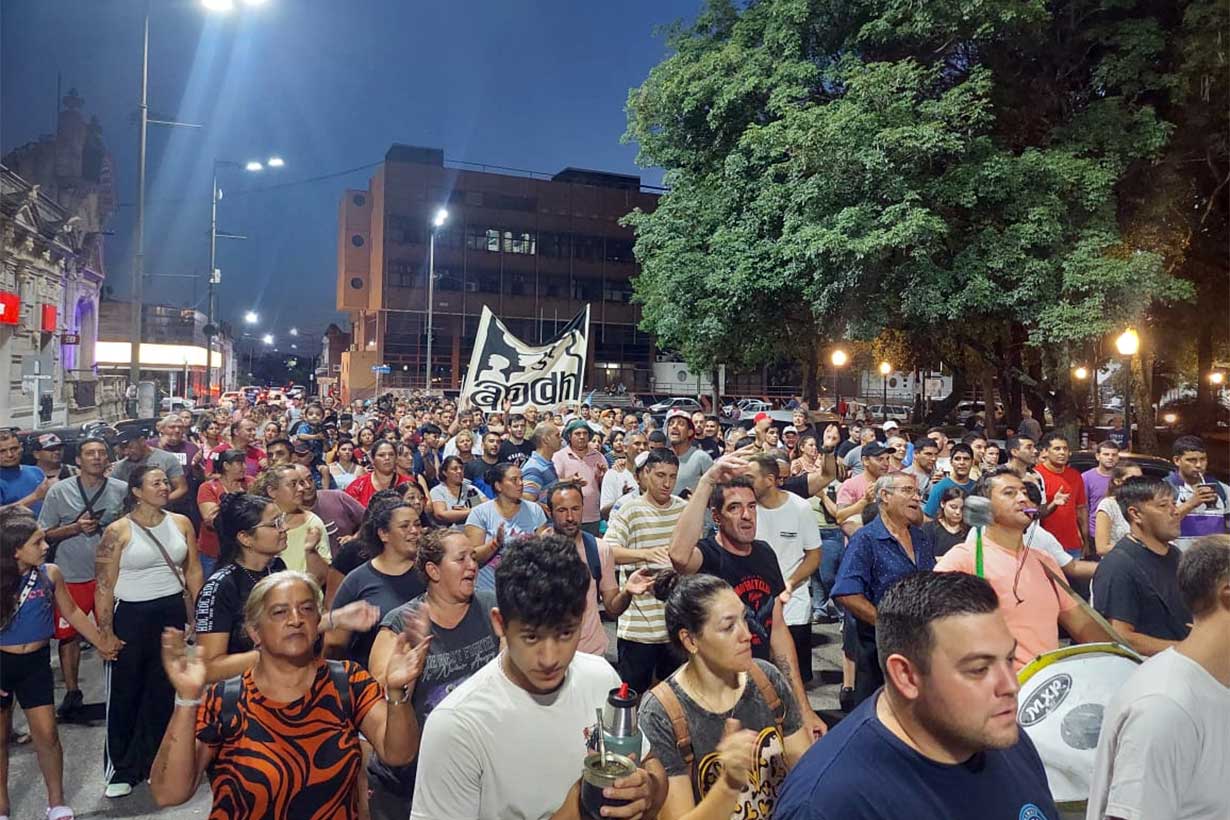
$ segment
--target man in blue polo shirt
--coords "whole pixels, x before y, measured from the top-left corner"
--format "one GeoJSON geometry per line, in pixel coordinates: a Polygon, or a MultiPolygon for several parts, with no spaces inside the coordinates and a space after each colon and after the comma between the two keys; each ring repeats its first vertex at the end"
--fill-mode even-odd
{"type": "Polygon", "coordinates": [[[1197,436],[1182,436],[1174,441],[1172,452],[1176,471],[1167,479],[1176,491],[1177,514],[1181,516],[1180,537],[1172,541],[1180,551],[1184,551],[1201,536],[1227,533],[1230,510],[1230,487],[1206,474],[1208,458],[1204,441],[1197,436]]]}
{"type": "Polygon", "coordinates": [[[21,464],[22,450],[21,441],[12,429],[0,430],[0,507],[21,504],[29,508],[36,516],[40,510],[43,499],[48,489],[55,483],[56,479],[45,476],[42,470],[35,466],[21,464]]]}
{"type": "Polygon", "coordinates": [[[856,633],[854,704],[858,704],[869,697],[883,682],[876,646],[876,609],[885,590],[901,577],[915,572],[932,570],[935,565],[933,546],[929,537],[921,527],[923,516],[916,478],[911,472],[895,471],[878,478],[873,487],[874,497],[879,506],[879,516],[856,532],[847,545],[831,595],[837,604],[853,616],[856,633]]]}
{"type": "Polygon", "coordinates": [[[877,642],[886,685],[807,751],[787,776],[775,809],[775,820],[998,820],[1059,820],[1041,758],[1017,722],[1019,684],[1012,664],[1016,644],[1001,615],[997,595],[987,580],[963,573],[920,572],[905,576],[885,591],[878,607],[877,642]]]}

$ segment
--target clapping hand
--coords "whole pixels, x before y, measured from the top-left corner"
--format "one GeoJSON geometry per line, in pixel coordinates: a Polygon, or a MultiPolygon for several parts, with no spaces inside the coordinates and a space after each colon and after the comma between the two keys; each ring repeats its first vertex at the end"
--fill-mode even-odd
{"type": "Polygon", "coordinates": [[[381,615],[379,607],[367,601],[356,601],[334,610],[330,614],[330,622],[331,626],[355,632],[366,632],[376,625],[380,619],[381,615]]]}
{"type": "Polygon", "coordinates": [[[163,630],[161,641],[163,667],[176,694],[184,699],[191,700],[199,698],[205,687],[207,674],[206,665],[194,648],[187,646],[184,633],[180,630],[168,627],[163,630]]]}
{"type": "Polygon", "coordinates": [[[632,595],[641,595],[650,591],[653,586],[656,573],[648,568],[642,567],[634,572],[627,580],[624,587],[625,591],[632,595]]]}
{"type": "Polygon", "coordinates": [[[1055,493],[1055,495],[1052,500],[1052,506],[1057,507],[1065,505],[1069,499],[1070,494],[1066,489],[1062,488],[1055,493]]]}
{"type": "Polygon", "coordinates": [[[726,784],[733,790],[741,792],[747,784],[752,767],[757,741],[757,733],[749,729],[742,729],[740,720],[728,718],[725,722],[723,735],[716,749],[726,784]]]}
{"type": "Polygon", "coordinates": [[[397,637],[388,661],[385,684],[386,690],[410,689],[422,674],[433,635],[426,634],[430,627],[425,605],[407,622],[404,629],[397,637]]]}

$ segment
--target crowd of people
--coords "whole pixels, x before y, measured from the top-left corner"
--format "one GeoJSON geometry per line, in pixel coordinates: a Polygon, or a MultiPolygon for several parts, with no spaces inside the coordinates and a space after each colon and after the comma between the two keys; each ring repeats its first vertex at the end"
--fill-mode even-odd
{"type": "Polygon", "coordinates": [[[485,413],[423,395],[341,406],[329,399],[299,407],[243,406],[163,417],[152,439],[138,433],[76,442],[75,467],[51,457],[64,443],[40,436],[38,465],[23,465],[17,436],[0,430],[0,814],[8,815],[7,759],[14,703],[24,711],[46,784],[50,820],[68,819],[56,722],[82,719],[81,652],[85,641],[106,661],[105,796],[120,800],[145,780],[160,805],[185,803],[204,779],[212,790],[212,817],[403,818],[589,817],[600,817],[963,818],[1058,818],[1040,755],[1017,724],[1017,672],[1062,642],[1118,641],[1148,660],[1108,707],[1089,817],[1217,817],[1216,774],[1230,772],[1230,488],[1208,478],[1205,443],[1189,435],[1176,440],[1170,477],[1149,478],[1104,441],[1087,473],[1071,468],[1065,436],[1025,429],[998,446],[976,430],[953,441],[942,427],[910,440],[895,423],[816,426],[803,407],[781,431],[766,413],[724,431],[717,418],[674,410],[664,418],[586,406],[485,413]],[[604,730],[594,716],[623,685],[639,703],[642,751],[593,798],[581,766],[604,730]],[[834,730],[810,703],[815,623],[842,625],[841,722],[834,730]],[[54,639],[67,693],[56,708],[50,651],[54,639]],[[602,621],[615,621],[613,647],[602,621]]]}

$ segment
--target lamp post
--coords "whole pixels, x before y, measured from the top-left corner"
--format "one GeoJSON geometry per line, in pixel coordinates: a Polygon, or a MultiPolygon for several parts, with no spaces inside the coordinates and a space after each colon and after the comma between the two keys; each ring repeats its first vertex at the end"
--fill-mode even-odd
{"type": "MultiPolygon", "coordinates": [[[[1084,382],[1089,377],[1089,370],[1084,366],[1077,366],[1072,369],[1072,375],[1077,381],[1084,382]]],[[[1082,440],[1086,434],[1082,433],[1082,440]]]]}
{"type": "Polygon", "coordinates": [[[879,365],[879,371],[882,377],[882,422],[887,421],[887,379],[892,370],[891,364],[886,361],[882,361],[879,365]]]}
{"type": "Polygon", "coordinates": [[[1133,388],[1132,358],[1139,350],[1139,338],[1137,333],[1134,329],[1128,328],[1116,340],[1116,348],[1120,355],[1124,357],[1127,370],[1127,387],[1125,392],[1124,405],[1125,449],[1131,451],[1131,396],[1133,388]]]}
{"type": "Polygon", "coordinates": [[[223,196],[218,186],[218,172],[220,167],[232,167],[241,168],[250,173],[261,172],[265,167],[280,168],[285,166],[284,160],[277,155],[269,157],[264,164],[257,161],[242,163],[214,158],[212,172],[210,222],[209,267],[207,306],[207,327],[214,331],[207,334],[207,374],[206,395],[212,397],[213,377],[213,340],[217,333],[217,329],[214,323],[217,311],[216,304],[216,286],[220,284],[221,272],[216,263],[216,246],[218,238],[246,240],[244,235],[221,232],[217,228],[217,204],[223,196]]]}
{"type": "Polygon", "coordinates": [[[426,364],[425,368],[426,390],[430,391],[432,387],[432,355],[434,304],[434,244],[437,231],[444,225],[448,217],[447,209],[442,208],[437,211],[433,219],[429,242],[429,261],[428,294],[426,333],[426,364]]]}
{"type": "Polygon", "coordinates": [[[840,410],[839,370],[848,360],[848,356],[844,350],[838,348],[831,353],[830,360],[834,368],[834,384],[835,408],[840,416],[844,417],[840,410]]]}

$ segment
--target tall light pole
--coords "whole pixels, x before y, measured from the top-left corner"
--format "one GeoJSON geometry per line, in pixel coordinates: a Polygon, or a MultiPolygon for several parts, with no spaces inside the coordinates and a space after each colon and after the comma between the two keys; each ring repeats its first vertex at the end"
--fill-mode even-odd
{"type": "Polygon", "coordinates": [[[216,246],[218,238],[231,239],[247,239],[244,235],[221,232],[217,230],[217,205],[222,195],[218,185],[218,172],[220,167],[240,167],[249,172],[259,172],[265,167],[280,168],[285,166],[284,160],[278,156],[272,156],[264,164],[254,161],[243,163],[215,158],[213,162],[211,192],[208,293],[207,300],[207,375],[206,396],[212,396],[213,376],[213,341],[218,331],[214,323],[217,312],[216,303],[216,286],[221,282],[221,272],[216,263],[216,246]]]}
{"type": "Polygon", "coordinates": [[[426,390],[430,391],[432,387],[432,355],[434,304],[434,245],[436,233],[445,223],[448,217],[448,211],[442,208],[437,211],[433,219],[429,242],[429,264],[426,336],[426,363],[425,368],[426,390]]]}
{"type": "Polygon", "coordinates": [[[1134,383],[1134,378],[1132,370],[1132,358],[1139,350],[1139,338],[1137,333],[1134,329],[1128,328],[1116,340],[1116,348],[1120,355],[1124,357],[1127,370],[1127,387],[1125,391],[1124,406],[1125,448],[1130,451],[1132,446],[1131,437],[1131,399],[1134,383]]]}
{"type": "Polygon", "coordinates": [[[840,411],[840,406],[839,369],[848,362],[848,357],[844,350],[838,348],[833,351],[830,357],[830,360],[834,368],[834,382],[835,408],[840,416],[845,417],[840,411]]]}
{"type": "Polygon", "coordinates": [[[892,371],[892,367],[890,363],[886,361],[882,361],[879,365],[879,371],[882,377],[882,422],[887,422],[887,382],[888,376],[892,371]]]}

